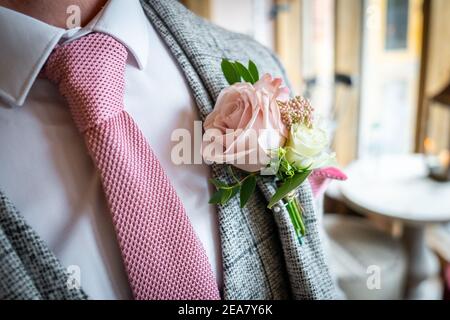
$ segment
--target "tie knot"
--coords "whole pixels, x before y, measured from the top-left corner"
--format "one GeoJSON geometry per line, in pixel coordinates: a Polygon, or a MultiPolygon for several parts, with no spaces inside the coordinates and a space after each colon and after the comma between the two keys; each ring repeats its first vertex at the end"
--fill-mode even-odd
{"type": "Polygon", "coordinates": [[[123,103],[125,83],[124,79],[127,56],[127,51],[123,45],[108,35],[99,33],[93,33],[67,44],[56,48],[49,57],[44,70],[47,77],[59,86],[60,93],[66,98],[74,120],[78,128],[82,132],[99,123],[117,114],[123,110],[123,103]]]}

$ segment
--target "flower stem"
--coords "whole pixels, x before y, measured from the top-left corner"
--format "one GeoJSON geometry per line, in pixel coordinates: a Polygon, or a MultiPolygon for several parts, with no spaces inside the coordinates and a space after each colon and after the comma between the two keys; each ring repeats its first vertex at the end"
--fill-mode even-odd
{"type": "Polygon", "coordinates": [[[305,225],[303,221],[302,212],[302,208],[299,202],[298,197],[296,192],[289,195],[284,199],[286,208],[288,212],[295,231],[297,237],[301,246],[303,243],[302,239],[306,233],[306,229],[305,225]]]}

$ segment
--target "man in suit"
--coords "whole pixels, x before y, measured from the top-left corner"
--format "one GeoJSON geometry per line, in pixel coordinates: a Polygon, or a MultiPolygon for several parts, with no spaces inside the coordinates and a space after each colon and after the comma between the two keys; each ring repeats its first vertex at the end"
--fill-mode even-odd
{"type": "Polygon", "coordinates": [[[267,202],[276,190],[272,178],[259,178],[257,191],[245,208],[241,209],[237,200],[215,207],[207,204],[213,188],[207,181],[211,176],[226,181],[232,181],[224,165],[176,165],[170,160],[171,133],[180,127],[192,132],[194,120],[203,120],[209,114],[220,91],[227,85],[220,70],[221,58],[243,61],[254,60],[260,70],[286,79],[283,68],[272,52],[248,37],[226,31],[195,16],[175,0],[48,1],[44,0],[26,2],[0,0],[0,147],[0,294],[0,298],[76,299],[89,297],[95,299],[215,299],[332,299],[336,294],[323,254],[309,184],[303,185],[298,195],[303,205],[308,232],[303,245],[299,245],[287,213],[280,204],[268,211],[267,202]],[[81,11],[81,26],[67,29],[68,7],[74,5],[81,11]],[[91,120],[116,103],[120,105],[119,111],[103,122],[91,120]],[[82,288],[67,286],[71,276],[66,270],[74,266],[82,288]],[[164,220],[173,213],[182,227],[175,229],[164,220]],[[126,145],[126,150],[110,150],[117,143],[126,145]],[[141,205],[136,195],[142,193],[146,202],[141,205]],[[105,66],[100,76],[92,70],[105,66]],[[94,110],[89,115],[85,105],[94,110]],[[144,167],[149,161],[153,170],[144,167]],[[109,120],[120,117],[120,123],[109,120]],[[96,99],[86,102],[92,94],[96,99]],[[155,186],[162,179],[165,184],[155,186]],[[105,85],[108,90],[99,93],[105,85]]]}

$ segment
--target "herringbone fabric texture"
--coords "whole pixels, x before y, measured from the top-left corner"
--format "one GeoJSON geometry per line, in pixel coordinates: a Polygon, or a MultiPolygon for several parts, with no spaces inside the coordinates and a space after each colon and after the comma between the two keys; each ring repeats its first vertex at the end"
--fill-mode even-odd
{"type": "Polygon", "coordinates": [[[39,236],[30,227],[11,202],[0,189],[0,300],[80,300],[87,299],[87,296],[82,289],[72,286],[67,286],[70,283],[69,274],[39,236]]]}
{"type": "Polygon", "coordinates": [[[104,189],[108,202],[131,287],[136,299],[219,299],[218,288],[205,252],[191,225],[181,202],[154,153],[132,118],[124,110],[124,76],[127,57],[127,50],[109,35],[94,33],[56,49],[47,61],[45,72],[49,79],[59,85],[60,92],[67,100],[75,123],[84,136],[88,149],[101,176],[104,189]]]}

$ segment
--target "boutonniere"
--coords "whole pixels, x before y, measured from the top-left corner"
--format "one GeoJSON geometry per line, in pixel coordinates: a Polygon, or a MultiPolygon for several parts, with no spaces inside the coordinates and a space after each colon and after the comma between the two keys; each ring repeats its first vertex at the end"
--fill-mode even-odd
{"type": "Polygon", "coordinates": [[[211,181],[217,190],[209,201],[213,204],[225,204],[233,197],[239,195],[241,208],[245,206],[255,189],[258,176],[275,176],[278,188],[268,204],[269,209],[281,201],[287,210],[300,243],[306,234],[302,206],[298,197],[298,190],[301,185],[315,169],[329,166],[335,163],[335,154],[328,152],[329,140],[326,132],[314,118],[314,110],[308,100],[300,96],[289,98],[289,89],[282,86],[282,79],[273,77],[266,73],[260,77],[257,66],[250,60],[247,67],[238,61],[233,62],[223,59],[221,65],[222,71],[229,85],[220,92],[214,109],[207,117],[204,124],[203,157],[209,162],[232,165],[229,169],[234,182],[230,184],[213,179],[211,181]],[[232,166],[239,168],[245,172],[245,176],[237,175],[232,166]]]}

